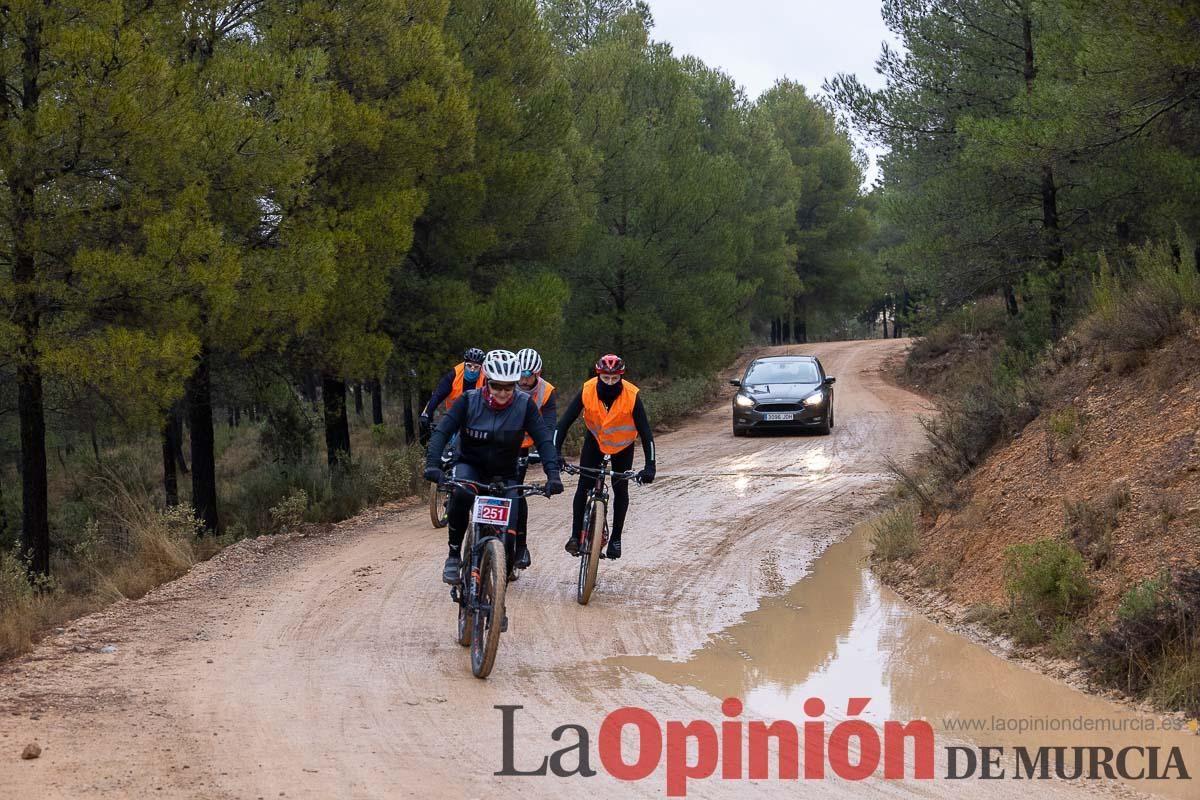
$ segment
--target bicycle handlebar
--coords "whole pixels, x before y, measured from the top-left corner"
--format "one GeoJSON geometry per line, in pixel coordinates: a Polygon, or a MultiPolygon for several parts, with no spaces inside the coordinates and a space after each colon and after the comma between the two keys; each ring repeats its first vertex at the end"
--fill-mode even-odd
{"type": "Polygon", "coordinates": [[[509,485],[498,483],[486,484],[459,479],[445,478],[439,483],[439,487],[448,487],[452,486],[466,489],[476,494],[483,494],[487,496],[503,497],[515,491],[518,497],[524,497],[535,495],[550,496],[544,484],[527,484],[509,485]]]}
{"type": "Polygon", "coordinates": [[[622,472],[614,472],[606,466],[602,468],[585,467],[578,465],[564,462],[562,466],[562,471],[572,474],[588,473],[592,475],[597,475],[604,473],[610,475],[613,480],[636,480],[641,470],[630,470],[622,472]]]}

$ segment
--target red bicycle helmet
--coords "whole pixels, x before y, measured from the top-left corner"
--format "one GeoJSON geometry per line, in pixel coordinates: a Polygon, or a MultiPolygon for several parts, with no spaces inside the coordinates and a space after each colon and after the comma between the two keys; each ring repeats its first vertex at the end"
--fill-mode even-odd
{"type": "Polygon", "coordinates": [[[612,353],[601,356],[595,365],[595,370],[598,374],[602,373],[623,375],[625,371],[625,362],[618,356],[612,353]]]}

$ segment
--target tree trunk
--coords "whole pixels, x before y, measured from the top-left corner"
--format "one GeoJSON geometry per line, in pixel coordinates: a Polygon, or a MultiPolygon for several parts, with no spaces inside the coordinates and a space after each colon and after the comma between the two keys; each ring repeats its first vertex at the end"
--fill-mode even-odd
{"type": "MultiPolygon", "coordinates": [[[[1054,274],[1050,276],[1050,297],[1051,335],[1056,338],[1062,333],[1066,311],[1066,300],[1065,277],[1060,273],[1065,257],[1059,226],[1057,207],[1057,190],[1052,163],[1044,162],[1041,167],[1040,186],[1043,214],[1043,230],[1045,238],[1045,256],[1049,268],[1054,274]]],[[[1033,42],[1031,15],[1026,7],[1022,14],[1024,61],[1024,76],[1027,94],[1032,94],[1037,72],[1033,42]]]]}
{"type": "Polygon", "coordinates": [[[888,308],[887,304],[885,303],[881,311],[881,315],[883,338],[885,339],[889,338],[887,314],[888,308]]]}
{"type": "MultiPolygon", "coordinates": [[[[48,575],[50,551],[48,515],[48,480],[45,429],[43,383],[36,344],[40,327],[41,299],[37,285],[37,266],[35,256],[35,240],[37,236],[36,175],[19,153],[6,167],[6,183],[10,192],[8,218],[11,225],[11,240],[7,242],[10,251],[15,307],[10,321],[16,324],[18,403],[21,450],[20,456],[23,506],[21,544],[24,555],[30,558],[30,568],[33,573],[48,575]]],[[[24,12],[12,12],[24,16],[24,32],[20,39],[20,84],[18,89],[14,70],[8,74],[14,79],[3,87],[4,94],[20,91],[20,117],[31,140],[36,133],[35,120],[39,110],[42,28],[37,5],[24,12]]]]}
{"type": "Polygon", "coordinates": [[[30,570],[37,574],[48,575],[50,564],[50,542],[48,516],[48,483],[42,375],[33,355],[33,343],[31,339],[21,346],[26,353],[24,362],[18,367],[18,404],[21,444],[21,472],[23,495],[22,534],[21,545],[23,554],[30,559],[30,570]]]}
{"type": "Polygon", "coordinates": [[[179,502],[175,455],[176,446],[172,422],[169,414],[164,421],[161,434],[164,494],[166,507],[178,506],[179,502]]]}
{"type": "Polygon", "coordinates": [[[4,502],[3,469],[3,464],[0,462],[0,537],[6,533],[8,525],[8,520],[5,501],[4,502]]]}
{"type": "Polygon", "coordinates": [[[1019,313],[1019,308],[1017,298],[1014,290],[1011,284],[1004,285],[1004,294],[1007,314],[1011,317],[1016,317],[1019,313]]]}
{"type": "Polygon", "coordinates": [[[370,382],[370,386],[372,410],[372,417],[373,425],[384,425],[381,380],[375,379],[370,382]]]}
{"type": "Polygon", "coordinates": [[[416,441],[416,437],[414,411],[412,400],[413,395],[412,390],[406,387],[402,392],[403,396],[403,412],[405,435],[405,441],[410,444],[416,441]]]}
{"type": "Polygon", "coordinates": [[[219,530],[215,468],[215,448],[211,391],[210,356],[207,347],[202,347],[196,368],[188,383],[187,398],[191,436],[192,464],[192,500],[196,514],[207,530],[214,533],[219,530]]]}
{"type": "Polygon", "coordinates": [[[353,384],[353,389],[354,403],[356,416],[361,418],[364,414],[363,389],[362,381],[358,381],[353,384]]]}
{"type": "Polygon", "coordinates": [[[796,298],[794,305],[793,343],[802,344],[807,343],[807,338],[806,299],[802,296],[796,298]]]}
{"type": "Polygon", "coordinates": [[[168,418],[171,429],[171,438],[174,445],[174,456],[178,473],[184,475],[189,475],[189,469],[183,452],[184,430],[184,418],[183,401],[178,401],[171,406],[168,418]]]}
{"type": "Polygon", "coordinates": [[[332,470],[340,463],[348,462],[351,454],[350,447],[350,438],[346,407],[346,385],[343,380],[329,375],[322,377],[322,388],[328,464],[332,470]]]}
{"type": "Polygon", "coordinates": [[[311,371],[305,371],[301,393],[308,402],[314,411],[318,409],[318,382],[316,373],[311,371]]]}

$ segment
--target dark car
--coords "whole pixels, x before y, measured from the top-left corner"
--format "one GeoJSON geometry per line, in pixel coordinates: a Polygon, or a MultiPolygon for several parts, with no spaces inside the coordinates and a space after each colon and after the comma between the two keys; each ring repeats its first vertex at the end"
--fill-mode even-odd
{"type": "Polygon", "coordinates": [[[827,376],[816,356],[773,356],[756,359],[748,367],[742,381],[729,381],[739,389],[733,400],[732,430],[735,436],[744,436],[753,431],[772,429],[811,429],[823,434],[829,434],[834,424],[833,393],[834,378],[827,376]]]}

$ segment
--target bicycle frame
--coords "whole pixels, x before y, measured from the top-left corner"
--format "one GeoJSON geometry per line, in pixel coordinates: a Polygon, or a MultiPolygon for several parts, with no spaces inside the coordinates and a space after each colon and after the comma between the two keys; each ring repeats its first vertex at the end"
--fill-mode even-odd
{"type": "MultiPolygon", "coordinates": [[[[511,557],[511,537],[505,536],[506,527],[478,521],[473,514],[464,536],[462,564],[458,583],[451,586],[451,599],[459,605],[457,640],[464,646],[470,646],[472,670],[476,677],[485,678],[493,666],[500,633],[506,631],[508,620],[504,605],[504,597],[508,576],[508,564],[511,557]]],[[[505,498],[515,493],[519,497],[546,493],[543,486],[529,485],[482,484],[458,479],[445,479],[441,485],[449,491],[458,486],[477,496],[505,498]]]]}
{"type": "Polygon", "coordinates": [[[599,469],[572,465],[564,465],[564,471],[582,474],[589,473],[595,475],[594,483],[588,492],[582,528],[580,532],[579,556],[580,560],[577,584],[577,602],[585,606],[589,602],[597,577],[599,560],[604,557],[603,550],[608,541],[609,535],[607,513],[610,494],[607,482],[610,477],[614,480],[631,480],[638,473],[632,470],[615,474],[611,467],[611,456],[606,454],[599,469]]]}

